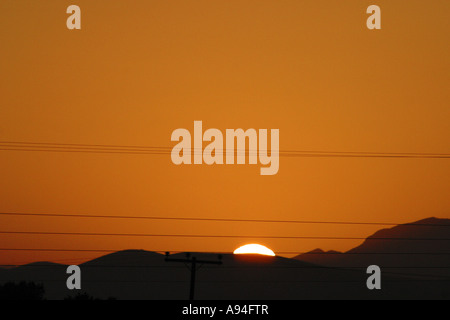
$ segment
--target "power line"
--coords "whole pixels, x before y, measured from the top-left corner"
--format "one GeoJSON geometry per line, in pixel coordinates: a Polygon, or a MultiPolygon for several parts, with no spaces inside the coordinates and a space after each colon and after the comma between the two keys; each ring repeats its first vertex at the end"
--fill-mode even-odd
{"type": "MultiPolygon", "coordinates": [[[[276,251],[275,253],[279,255],[282,254],[292,254],[301,255],[305,254],[312,255],[321,255],[325,256],[336,255],[336,256],[343,255],[388,255],[450,255],[450,252],[370,252],[366,253],[362,252],[349,252],[351,253],[343,252],[325,252],[321,253],[317,252],[286,251],[276,251]]],[[[0,248],[0,251],[21,251],[54,252],[89,252],[110,253],[119,252],[123,250],[109,249],[68,249],[46,248],[0,248]]],[[[199,254],[233,254],[233,252],[225,251],[196,251],[192,253],[199,254]]],[[[146,252],[163,253],[167,252],[178,253],[183,253],[187,250],[151,250],[146,252]]]]}
{"type": "MultiPolygon", "coordinates": [[[[52,252],[103,252],[108,253],[117,252],[117,250],[99,249],[59,249],[39,248],[0,248],[0,251],[31,251],[52,252]]],[[[154,252],[158,252],[158,251],[152,251],[154,252]]],[[[160,251],[159,252],[163,252],[164,251],[160,251]]]]}
{"type": "MultiPolygon", "coordinates": [[[[367,266],[328,266],[319,265],[309,266],[264,266],[260,265],[256,266],[231,266],[223,265],[219,268],[228,269],[251,269],[256,268],[264,270],[265,269],[310,269],[314,270],[319,269],[362,269],[366,270],[367,266]]],[[[80,264],[84,269],[95,268],[121,268],[140,269],[152,268],[159,269],[157,268],[168,269],[184,269],[186,266],[162,265],[105,265],[101,264],[97,265],[86,265],[84,263],[80,264]]],[[[435,270],[444,269],[450,269],[450,266],[383,266],[383,269],[437,269],[435,270]]],[[[23,265],[17,264],[3,264],[2,267],[27,267],[36,268],[54,268],[63,267],[66,266],[62,264],[48,265],[27,264],[23,265]]],[[[220,267],[211,267],[215,269],[220,267]]],[[[190,261],[182,261],[186,263],[190,261]]],[[[303,262],[300,259],[299,262],[303,262]]]]}
{"type": "MultiPolygon", "coordinates": [[[[83,149],[87,148],[100,149],[139,150],[166,150],[171,151],[174,147],[152,146],[119,145],[105,144],[82,144],[54,143],[32,142],[22,142],[0,141],[0,145],[18,145],[18,147],[27,147],[40,146],[52,148],[74,148],[83,149]]],[[[433,155],[450,156],[450,153],[417,153],[405,152],[401,153],[385,152],[370,152],[362,151],[364,152],[346,151],[333,151],[311,150],[279,150],[280,153],[284,152],[291,153],[318,153],[349,154],[365,154],[372,155],[370,154],[393,155],[433,155]]],[[[191,150],[198,151],[202,151],[202,149],[196,148],[191,148],[191,150]]],[[[242,151],[242,149],[237,149],[237,151],[242,151]]],[[[257,152],[257,150],[252,150],[252,152],[257,152]]],[[[248,152],[250,150],[243,150],[248,152]]],[[[260,150],[265,152],[266,150],[260,150]]]]}
{"type": "MultiPolygon", "coordinates": [[[[172,147],[147,146],[106,145],[104,144],[70,144],[56,143],[26,142],[0,141],[0,150],[7,151],[23,151],[46,152],[67,152],[90,153],[144,154],[159,155],[170,154],[172,151],[172,147]]],[[[336,157],[359,158],[421,158],[444,159],[450,158],[450,153],[398,153],[380,152],[328,151],[296,150],[279,150],[279,156],[296,157],[336,157]]],[[[243,153],[247,155],[256,153],[258,150],[241,150],[237,149],[236,153],[243,153]]],[[[191,148],[191,154],[201,154],[203,150],[199,149],[191,148]]],[[[225,150],[225,153],[229,152],[234,154],[235,150],[225,150]]],[[[223,152],[218,153],[223,155],[223,152]]]]}
{"type": "MultiPolygon", "coordinates": [[[[438,159],[450,159],[450,155],[403,155],[367,154],[336,154],[328,153],[330,154],[314,153],[304,153],[298,154],[280,153],[279,156],[282,157],[310,157],[333,158],[405,158],[438,159]]],[[[100,150],[59,150],[37,149],[30,149],[8,148],[0,148],[0,151],[10,151],[43,152],[51,152],[74,153],[84,153],[107,154],[126,154],[169,155],[171,154],[171,152],[159,151],[138,151],[100,150]]],[[[230,154],[233,154],[230,150],[230,154]]],[[[192,153],[193,156],[196,153],[192,153]]]]}
{"type": "Polygon", "coordinates": [[[235,238],[258,239],[309,239],[332,240],[390,240],[433,241],[450,241],[448,238],[393,238],[383,237],[375,238],[353,237],[339,237],[317,236],[278,236],[256,235],[214,235],[192,234],[163,234],[117,233],[93,233],[71,232],[52,232],[30,231],[0,231],[0,234],[45,235],[83,236],[106,236],[129,237],[170,237],[193,238],[235,238]]]}
{"type": "MultiPolygon", "coordinates": [[[[270,270],[275,269],[310,269],[314,270],[318,269],[322,269],[365,270],[367,266],[346,266],[342,267],[317,265],[311,266],[298,265],[294,266],[293,265],[287,266],[275,266],[271,265],[263,266],[258,265],[257,268],[270,270]]],[[[182,269],[185,267],[153,265],[112,265],[108,264],[104,265],[86,265],[82,264],[84,268],[147,268],[178,269],[182,269]]],[[[411,269],[434,270],[442,269],[449,270],[450,266],[425,266],[383,266],[383,270],[398,269],[411,269]]],[[[401,273],[388,271],[387,274],[393,274],[407,276],[419,276],[423,277],[446,278],[444,275],[425,274],[401,273]]],[[[0,267],[17,267],[24,266],[29,267],[50,268],[61,267],[58,265],[45,265],[27,264],[23,265],[17,264],[13,265],[10,264],[6,265],[0,265],[0,267]]],[[[0,249],[1,250],[26,250],[39,251],[43,250],[62,251],[86,251],[88,250],[68,249],[11,249],[0,249]]],[[[251,269],[256,267],[254,266],[232,266],[227,265],[219,267],[226,269],[251,269]]],[[[376,254],[432,254],[434,253],[373,253],[376,254]]],[[[196,253],[201,253],[220,254],[216,252],[194,252],[196,253]]],[[[89,250],[92,251],[105,251],[110,252],[115,250],[89,250]]],[[[360,254],[364,255],[368,253],[352,253],[355,254],[360,254]]],[[[61,259],[61,261],[68,261],[69,259],[61,259]]],[[[76,259],[70,259],[72,261],[79,260],[80,258],[76,259]]],[[[88,259],[91,257],[86,257],[82,259],[88,259]]]]}
{"type": "MultiPolygon", "coordinates": [[[[265,266],[257,265],[259,266],[247,266],[249,265],[236,266],[222,265],[217,267],[211,267],[214,269],[246,269],[271,270],[316,270],[320,269],[335,270],[349,270],[353,271],[360,270],[366,270],[368,266],[353,266],[337,267],[316,265],[312,266],[273,266],[269,265],[265,266]]],[[[430,278],[431,277],[437,280],[442,280],[449,279],[448,276],[440,274],[413,273],[409,272],[402,272],[388,271],[391,270],[431,270],[429,269],[438,270],[442,269],[449,270],[450,266],[436,266],[432,267],[416,266],[383,266],[384,274],[397,275],[409,277],[413,276],[430,278]]],[[[134,265],[129,266],[119,265],[88,265],[80,264],[83,269],[96,268],[114,268],[143,269],[165,269],[169,270],[178,269],[185,269],[185,266],[173,266],[168,265],[164,266],[160,265],[142,265],[138,266],[134,265]]],[[[11,267],[54,268],[65,267],[65,265],[52,265],[48,266],[42,265],[32,265],[0,265],[4,267],[11,267]]],[[[43,281],[42,279],[37,281],[43,281]]]]}
{"type": "MultiPolygon", "coordinates": [[[[213,283],[218,284],[241,283],[309,283],[348,283],[361,284],[361,281],[355,280],[287,280],[283,281],[275,280],[212,280],[210,281],[205,280],[201,281],[197,281],[196,283],[213,283]]],[[[83,282],[90,283],[105,283],[109,284],[122,283],[188,283],[191,281],[185,280],[119,280],[113,279],[115,280],[83,280],[83,282]]],[[[415,279],[389,280],[388,283],[418,283],[425,282],[423,283],[434,282],[450,282],[450,279],[415,279]]],[[[39,282],[60,282],[66,280],[46,279],[41,279],[32,281],[39,282]]],[[[395,275],[412,276],[414,275],[395,273],[395,275]]]]}
{"type": "Polygon", "coordinates": [[[171,147],[148,146],[123,145],[98,144],[82,144],[58,143],[36,142],[24,142],[4,141],[0,141],[0,145],[14,145],[25,146],[29,145],[34,146],[41,146],[66,147],[70,148],[71,147],[76,148],[74,147],[83,148],[108,148],[131,149],[168,149],[171,147]]]}
{"type": "MultiPolygon", "coordinates": [[[[280,153],[279,156],[282,157],[301,157],[338,158],[396,158],[400,159],[402,158],[407,159],[405,158],[428,159],[450,159],[450,155],[442,155],[444,156],[436,155],[393,155],[371,154],[317,154],[313,153],[307,154],[286,154],[280,153]]],[[[0,148],[0,151],[10,151],[43,152],[75,153],[107,154],[132,154],[139,155],[137,154],[158,155],[167,155],[171,154],[170,152],[154,151],[147,152],[143,152],[135,151],[137,152],[123,151],[103,151],[99,150],[97,151],[75,150],[57,150],[35,149],[28,149],[6,148],[0,148]]]]}
{"type": "MultiPolygon", "coordinates": [[[[316,270],[320,269],[345,270],[366,270],[368,266],[347,266],[341,267],[317,265],[307,266],[301,265],[293,266],[295,265],[286,266],[260,265],[256,266],[246,265],[232,266],[234,265],[220,265],[222,266],[212,267],[214,269],[253,269],[257,268],[259,270],[316,270]]],[[[435,274],[431,274],[404,272],[402,273],[388,270],[446,270],[450,269],[450,266],[383,266],[384,274],[393,274],[407,276],[431,277],[439,279],[447,279],[447,275],[435,274]]],[[[79,265],[84,269],[101,268],[111,268],[118,269],[116,268],[139,269],[165,269],[169,270],[174,269],[185,269],[185,266],[163,265],[86,265],[83,263],[79,265]]],[[[14,265],[8,264],[10,265],[0,265],[2,267],[9,267],[46,268],[51,269],[65,267],[66,265],[59,264],[55,265],[35,265],[37,264],[14,265]]],[[[213,263],[217,265],[221,263],[213,263]]]]}
{"type": "Polygon", "coordinates": [[[11,212],[0,212],[0,216],[25,216],[48,217],[57,217],[80,218],[92,218],[125,219],[136,219],[159,220],[168,220],[191,221],[205,221],[218,222],[263,223],[282,223],[305,224],[325,224],[348,225],[368,225],[391,226],[395,226],[399,225],[404,226],[415,226],[438,227],[450,227],[450,222],[447,224],[437,224],[403,223],[369,222],[339,221],[323,221],[301,220],[282,220],[260,219],[245,219],[223,218],[212,218],[190,217],[172,217],[150,216],[135,216],[113,215],[103,215],[81,214],[68,214],[46,213],[33,213],[11,212]]]}
{"type": "MultiPolygon", "coordinates": [[[[198,281],[197,283],[225,284],[242,283],[248,284],[249,283],[281,283],[285,284],[294,283],[335,283],[339,284],[344,283],[351,284],[361,284],[361,281],[355,280],[289,280],[285,281],[273,280],[213,280],[209,281],[198,281]]],[[[110,285],[112,282],[113,284],[120,283],[165,283],[163,284],[172,283],[190,283],[186,280],[118,280],[83,280],[83,282],[88,283],[105,283],[110,285]]],[[[412,279],[393,280],[389,280],[388,283],[422,283],[445,282],[450,282],[450,279],[412,279]]],[[[39,280],[32,280],[35,282],[62,282],[66,280],[46,279],[41,279],[39,280]]],[[[408,274],[402,274],[394,273],[394,275],[413,276],[408,274]]]]}
{"type": "MultiPolygon", "coordinates": [[[[62,263],[68,263],[76,261],[74,262],[79,262],[80,260],[84,260],[88,261],[90,259],[96,259],[91,256],[89,257],[70,258],[58,259],[52,259],[51,263],[55,263],[59,265],[62,265],[62,263]]],[[[17,262],[14,264],[0,264],[0,267],[11,267],[30,266],[35,266],[35,265],[31,263],[35,263],[36,262],[31,262],[28,260],[26,261],[22,260],[22,262],[17,262]]],[[[2,251],[1,248],[0,251],[2,251]]]]}

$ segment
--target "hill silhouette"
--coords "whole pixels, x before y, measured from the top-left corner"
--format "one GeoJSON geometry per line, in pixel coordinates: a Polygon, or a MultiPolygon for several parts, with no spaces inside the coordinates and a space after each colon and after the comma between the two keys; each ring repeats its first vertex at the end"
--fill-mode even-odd
{"type": "MultiPolygon", "coordinates": [[[[410,225],[404,225],[380,231],[365,240],[362,245],[345,253],[316,251],[312,253],[294,258],[275,257],[255,255],[241,255],[225,254],[221,256],[222,265],[198,265],[195,299],[393,299],[437,299],[450,298],[449,278],[436,278],[435,273],[420,277],[412,273],[405,274],[402,269],[385,269],[390,264],[403,265],[405,270],[420,263],[435,265],[448,262],[448,255],[441,255],[446,261],[430,261],[430,257],[420,259],[414,253],[419,250],[434,253],[450,252],[448,245],[448,220],[426,219],[410,225]],[[383,272],[381,291],[369,291],[366,286],[367,275],[366,268],[371,264],[379,264],[383,272]],[[378,238],[405,238],[426,239],[434,239],[428,242],[419,240],[382,240],[378,238]],[[389,252],[394,253],[400,250],[410,254],[384,255],[389,252]],[[427,228],[426,224],[439,225],[427,228]],[[301,262],[300,258],[312,258],[301,262]]],[[[101,299],[113,298],[120,299],[169,299],[186,300],[189,296],[190,273],[189,266],[182,263],[165,261],[165,255],[143,250],[124,250],[99,257],[80,265],[82,272],[82,291],[69,291],[66,287],[66,265],[50,263],[36,263],[0,271],[0,284],[7,282],[33,281],[44,286],[47,299],[66,299],[71,296],[75,298],[81,294],[101,299]]],[[[198,259],[209,260],[218,260],[218,254],[189,253],[198,259]]],[[[186,258],[186,253],[171,254],[171,258],[186,258]]],[[[427,269],[419,269],[423,274],[427,269]]]]}
{"type": "Polygon", "coordinates": [[[333,251],[325,252],[319,249],[299,255],[294,259],[331,267],[360,268],[372,264],[378,265],[386,271],[424,277],[434,277],[441,276],[450,277],[450,219],[429,218],[415,222],[396,226],[392,228],[379,230],[369,237],[360,245],[344,253],[333,251]]]}

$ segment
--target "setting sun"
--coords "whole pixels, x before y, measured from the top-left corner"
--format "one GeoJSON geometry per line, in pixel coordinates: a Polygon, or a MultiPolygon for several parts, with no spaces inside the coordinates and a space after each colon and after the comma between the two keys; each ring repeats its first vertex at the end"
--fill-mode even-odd
{"type": "Polygon", "coordinates": [[[257,254],[271,256],[275,256],[275,253],[270,249],[262,245],[256,244],[249,244],[241,247],[240,247],[234,251],[234,254],[257,254]]]}

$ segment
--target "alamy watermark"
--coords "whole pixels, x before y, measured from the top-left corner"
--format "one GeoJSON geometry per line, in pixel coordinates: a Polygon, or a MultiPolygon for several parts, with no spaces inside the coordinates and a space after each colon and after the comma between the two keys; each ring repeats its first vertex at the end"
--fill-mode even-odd
{"type": "Polygon", "coordinates": [[[171,154],[172,162],[177,165],[184,164],[235,164],[235,159],[237,164],[245,164],[248,156],[248,164],[258,164],[258,160],[262,166],[260,170],[260,175],[274,175],[278,173],[279,169],[279,129],[270,129],[270,143],[268,136],[268,129],[248,129],[245,131],[242,129],[226,129],[224,142],[224,136],[219,129],[210,128],[203,132],[203,125],[202,121],[194,121],[193,138],[189,130],[182,128],[177,129],[172,132],[171,141],[180,142],[173,147],[171,154]],[[209,142],[207,146],[203,150],[203,142],[209,142]],[[248,150],[246,147],[248,140],[248,150]]]}

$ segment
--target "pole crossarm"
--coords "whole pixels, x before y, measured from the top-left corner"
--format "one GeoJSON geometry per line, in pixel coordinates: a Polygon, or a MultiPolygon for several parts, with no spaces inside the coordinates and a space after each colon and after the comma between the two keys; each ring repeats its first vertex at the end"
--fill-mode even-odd
{"type": "Polygon", "coordinates": [[[165,261],[168,262],[189,263],[191,264],[190,271],[191,271],[190,290],[189,300],[194,300],[195,284],[196,274],[197,268],[197,264],[202,264],[222,265],[222,260],[221,262],[222,257],[223,256],[219,255],[218,256],[219,261],[207,260],[199,260],[195,257],[190,258],[190,254],[188,253],[186,259],[174,258],[169,258],[170,254],[169,252],[166,252],[166,256],[165,261]]]}

